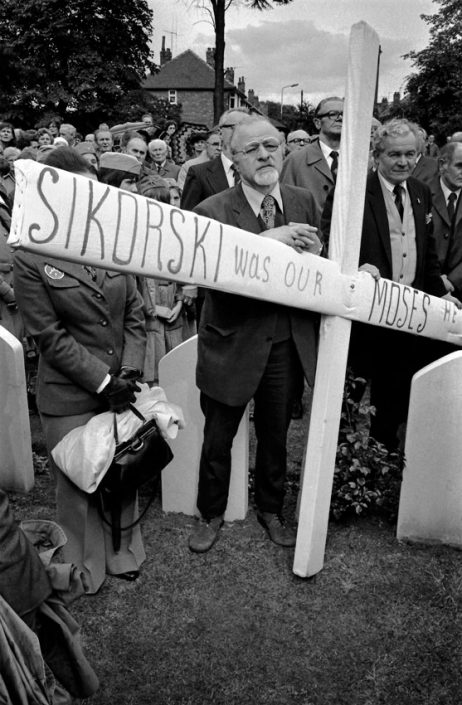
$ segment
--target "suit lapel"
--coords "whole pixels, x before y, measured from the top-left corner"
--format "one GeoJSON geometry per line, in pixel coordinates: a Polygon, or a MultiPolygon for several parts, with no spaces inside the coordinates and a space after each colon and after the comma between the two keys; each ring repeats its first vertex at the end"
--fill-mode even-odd
{"type": "MultiPolygon", "coordinates": [[[[439,215],[446,224],[450,227],[450,221],[448,213],[447,208],[446,200],[438,180],[438,182],[432,182],[431,186],[433,207],[437,211],[439,215]]],[[[458,214],[460,218],[460,216],[458,210],[458,214]]]]}
{"type": "Polygon", "coordinates": [[[232,202],[231,204],[235,218],[236,226],[242,229],[255,234],[261,234],[262,229],[258,220],[244,195],[241,185],[239,184],[232,189],[232,202]]]}
{"type": "Polygon", "coordinates": [[[208,163],[207,176],[210,188],[213,193],[219,193],[229,187],[228,181],[226,175],[221,158],[220,156],[208,163]]]}
{"type": "Polygon", "coordinates": [[[319,144],[319,140],[308,146],[306,154],[307,165],[311,168],[313,167],[322,174],[334,184],[333,176],[319,144]]]}
{"type": "MultiPolygon", "coordinates": [[[[414,218],[416,237],[417,240],[423,240],[426,235],[426,217],[427,215],[424,201],[419,189],[415,187],[418,182],[413,182],[412,179],[408,179],[407,184],[408,192],[410,197],[414,218]]],[[[418,246],[417,251],[422,251],[418,246]]]]}
{"type": "Polygon", "coordinates": [[[306,223],[306,211],[298,199],[293,194],[293,193],[282,184],[280,184],[281,193],[284,209],[284,219],[286,223],[292,222],[299,223],[306,223]]]}

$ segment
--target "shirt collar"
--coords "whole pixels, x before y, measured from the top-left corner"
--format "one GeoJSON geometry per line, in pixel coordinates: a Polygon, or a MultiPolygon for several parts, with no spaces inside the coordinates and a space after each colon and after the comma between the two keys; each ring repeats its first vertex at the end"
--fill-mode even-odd
{"type": "Polygon", "coordinates": [[[222,151],[220,155],[222,162],[225,172],[227,175],[231,169],[233,165],[233,161],[226,156],[222,151]]]}
{"type": "MultiPolygon", "coordinates": [[[[381,183],[388,191],[393,192],[394,188],[395,188],[396,184],[393,184],[390,182],[383,176],[379,170],[377,170],[377,172],[379,179],[381,183]]],[[[408,182],[404,181],[399,184],[402,188],[403,188],[406,193],[407,191],[407,183],[408,182]]]]}
{"type": "MultiPolygon", "coordinates": [[[[260,213],[262,202],[266,195],[255,189],[244,182],[241,181],[242,189],[247,200],[255,215],[258,217],[260,213]]],[[[278,181],[268,195],[272,195],[275,199],[281,212],[283,212],[283,203],[279,183],[278,181]]]]}
{"type": "Polygon", "coordinates": [[[455,190],[448,188],[441,177],[440,179],[440,184],[446,201],[447,203],[449,195],[453,192],[456,193],[458,199],[461,189],[455,189],[455,190]]]}
{"type": "Polygon", "coordinates": [[[325,159],[330,158],[331,158],[331,152],[333,151],[337,151],[335,152],[339,153],[339,149],[334,149],[322,141],[322,139],[319,139],[319,144],[322,152],[325,159]]]}

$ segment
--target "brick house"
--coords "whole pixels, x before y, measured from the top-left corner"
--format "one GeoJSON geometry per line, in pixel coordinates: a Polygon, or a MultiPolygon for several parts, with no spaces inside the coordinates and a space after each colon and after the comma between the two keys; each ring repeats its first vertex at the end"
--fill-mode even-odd
{"type": "MultiPolygon", "coordinates": [[[[207,49],[206,62],[191,50],[187,50],[172,59],[171,49],[165,49],[165,37],[161,48],[160,61],[161,67],[159,73],[148,75],[143,84],[143,89],[159,98],[166,99],[172,104],[182,104],[182,122],[212,128],[214,121],[213,101],[214,83],[214,49],[207,49]]],[[[242,106],[252,107],[245,93],[245,84],[244,77],[239,78],[237,86],[234,85],[234,71],[231,67],[225,70],[224,90],[225,98],[225,109],[242,106]]]]}

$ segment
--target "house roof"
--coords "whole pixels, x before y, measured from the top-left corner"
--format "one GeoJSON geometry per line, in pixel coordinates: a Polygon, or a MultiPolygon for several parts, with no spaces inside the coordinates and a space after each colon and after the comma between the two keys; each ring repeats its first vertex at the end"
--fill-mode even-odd
{"type": "MultiPolygon", "coordinates": [[[[143,83],[143,88],[149,90],[205,90],[214,90],[215,74],[214,69],[191,50],[188,49],[177,56],[167,63],[163,65],[158,74],[150,74],[143,83]]],[[[233,90],[237,92],[237,88],[225,78],[225,90],[233,90]]]]}

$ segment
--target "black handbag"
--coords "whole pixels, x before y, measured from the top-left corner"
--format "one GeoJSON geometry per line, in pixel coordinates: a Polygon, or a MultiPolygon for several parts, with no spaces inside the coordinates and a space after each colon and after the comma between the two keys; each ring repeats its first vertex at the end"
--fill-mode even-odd
{"type": "Polygon", "coordinates": [[[163,468],[167,466],[174,456],[170,447],[161,434],[155,419],[147,421],[135,406],[130,405],[130,410],[144,423],[128,441],[119,443],[117,425],[117,414],[114,414],[114,435],[116,446],[113,460],[99,486],[98,491],[100,499],[100,513],[105,523],[111,526],[113,547],[116,552],[120,550],[121,540],[121,532],[131,529],[141,521],[153,500],[155,495],[155,488],[143,511],[135,521],[125,527],[121,527],[122,502],[125,497],[134,493],[137,489],[148,481],[158,479],[163,468]],[[104,515],[104,511],[110,513],[111,517],[110,523],[104,515]]]}

